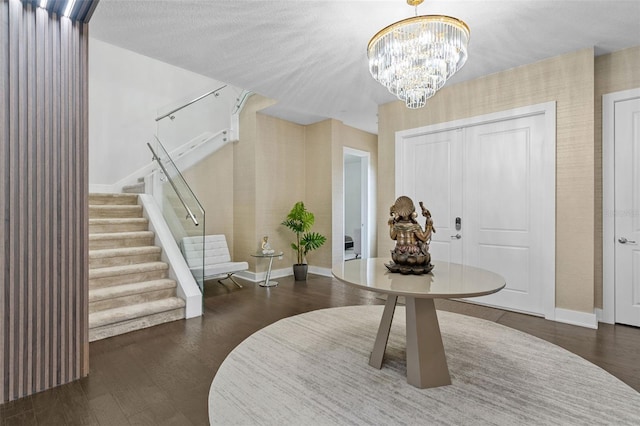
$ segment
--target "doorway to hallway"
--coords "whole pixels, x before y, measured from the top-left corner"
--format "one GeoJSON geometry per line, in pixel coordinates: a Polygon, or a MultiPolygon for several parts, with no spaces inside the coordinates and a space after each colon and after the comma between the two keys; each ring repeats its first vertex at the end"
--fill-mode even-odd
{"type": "Polygon", "coordinates": [[[344,197],[344,215],[343,219],[344,227],[344,260],[369,257],[368,249],[369,245],[369,184],[370,153],[345,147],[343,155],[344,197]]]}

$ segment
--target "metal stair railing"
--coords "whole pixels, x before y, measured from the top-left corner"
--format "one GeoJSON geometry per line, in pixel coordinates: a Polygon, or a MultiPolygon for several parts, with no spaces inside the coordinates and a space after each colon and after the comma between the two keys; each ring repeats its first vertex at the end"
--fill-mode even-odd
{"type": "Polygon", "coordinates": [[[160,141],[156,136],[156,149],[149,142],[147,145],[152,154],[154,160],[160,167],[153,176],[153,195],[158,205],[176,243],[182,248],[182,242],[185,237],[200,237],[202,241],[202,254],[201,265],[190,269],[202,292],[204,288],[204,253],[205,211],[201,204],[160,141]]]}

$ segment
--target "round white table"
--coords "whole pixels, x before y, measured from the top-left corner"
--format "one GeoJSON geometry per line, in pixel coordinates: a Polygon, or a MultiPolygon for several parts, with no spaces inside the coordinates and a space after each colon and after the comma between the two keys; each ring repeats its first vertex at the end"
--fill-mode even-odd
{"type": "Polygon", "coordinates": [[[459,298],[476,297],[494,293],[505,287],[505,279],[497,274],[480,268],[445,262],[434,261],[435,268],[429,273],[422,275],[405,275],[389,272],[383,264],[391,262],[391,259],[372,258],[366,259],[352,260],[335,265],[332,270],[333,275],[342,282],[362,289],[388,295],[387,299],[369,363],[373,367],[380,369],[382,364],[397,300],[400,295],[406,298],[406,338],[407,382],[419,388],[426,388],[449,385],[451,381],[434,303],[435,298],[459,298]]]}

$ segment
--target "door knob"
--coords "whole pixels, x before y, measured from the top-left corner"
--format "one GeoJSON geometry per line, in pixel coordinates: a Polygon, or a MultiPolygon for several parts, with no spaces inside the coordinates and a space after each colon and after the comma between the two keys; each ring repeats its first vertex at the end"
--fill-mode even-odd
{"type": "Polygon", "coordinates": [[[455,234],[457,235],[452,235],[451,238],[454,239],[460,239],[462,238],[460,234],[455,234]]]}
{"type": "Polygon", "coordinates": [[[636,244],[636,241],[628,240],[627,238],[623,237],[622,237],[618,239],[619,243],[624,244],[636,244]]]}

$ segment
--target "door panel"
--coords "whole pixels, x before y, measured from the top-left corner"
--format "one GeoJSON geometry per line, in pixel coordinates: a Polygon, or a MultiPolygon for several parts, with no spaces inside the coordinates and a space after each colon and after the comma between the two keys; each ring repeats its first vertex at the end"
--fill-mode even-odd
{"type": "Polygon", "coordinates": [[[536,257],[544,249],[536,244],[536,236],[544,231],[536,221],[539,216],[535,214],[534,206],[541,204],[535,198],[535,194],[543,193],[536,187],[541,180],[540,167],[533,167],[532,164],[540,164],[539,149],[543,142],[544,115],[536,115],[475,126],[466,129],[464,148],[465,158],[463,195],[464,199],[464,215],[467,225],[464,235],[464,257],[465,263],[495,271],[506,278],[506,288],[496,294],[476,299],[483,303],[539,314],[543,314],[542,295],[542,285],[533,285],[533,273],[540,262],[536,257]]]}
{"type": "Polygon", "coordinates": [[[414,202],[419,215],[418,220],[420,224],[424,226],[424,220],[420,215],[419,201],[423,201],[425,206],[430,212],[434,221],[435,232],[432,236],[430,251],[433,260],[438,260],[462,263],[461,242],[450,237],[456,234],[454,218],[461,215],[460,181],[461,177],[459,161],[451,160],[460,157],[460,131],[454,130],[409,138],[406,143],[402,162],[405,166],[399,195],[408,195],[414,202]]]}
{"type": "Polygon", "coordinates": [[[637,326],[640,326],[640,98],[615,103],[615,236],[616,240],[615,259],[615,318],[616,322],[637,326]],[[620,239],[627,239],[625,244],[620,239]]]}
{"type": "Polygon", "coordinates": [[[478,262],[485,268],[492,271],[497,271],[502,270],[504,278],[508,284],[508,289],[512,292],[528,295],[531,291],[530,284],[530,273],[529,269],[530,261],[530,250],[525,247],[518,247],[503,245],[487,245],[485,244],[480,246],[478,262]],[[504,264],[519,265],[519,268],[504,268],[504,264]]]}
{"type": "Polygon", "coordinates": [[[503,230],[528,232],[529,228],[530,172],[529,161],[530,141],[529,128],[503,131],[493,131],[483,127],[483,129],[472,129],[471,136],[476,140],[467,142],[469,167],[464,169],[475,172],[469,179],[479,179],[475,184],[477,191],[475,195],[480,201],[477,206],[478,224],[480,231],[496,231],[503,230]]]}

